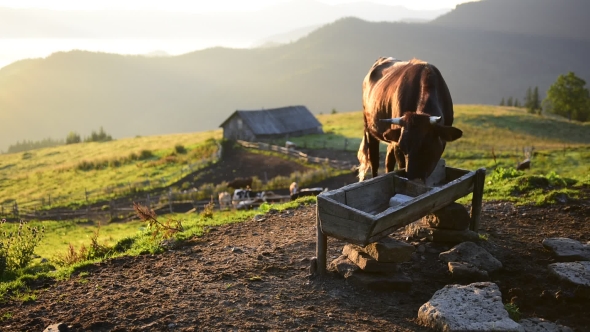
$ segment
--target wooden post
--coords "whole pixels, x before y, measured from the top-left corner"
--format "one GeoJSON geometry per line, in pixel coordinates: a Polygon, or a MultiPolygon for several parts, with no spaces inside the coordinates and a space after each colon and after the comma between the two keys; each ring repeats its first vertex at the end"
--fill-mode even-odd
{"type": "Polygon", "coordinates": [[[86,188],[85,189],[85,198],[87,206],[87,217],[89,220],[90,212],[90,207],[88,197],[88,192],[86,188]]]}
{"type": "Polygon", "coordinates": [[[326,271],[327,261],[327,236],[322,232],[321,227],[321,222],[318,211],[318,207],[316,205],[316,236],[317,234],[316,244],[317,272],[320,276],[325,275],[326,271]]]}
{"type": "Polygon", "coordinates": [[[344,151],[348,150],[347,149],[348,141],[345,137],[344,142],[344,151]]]}
{"type": "Polygon", "coordinates": [[[150,195],[149,192],[147,195],[146,204],[148,208],[151,208],[151,204],[150,195]]]}
{"type": "Polygon", "coordinates": [[[170,213],[173,213],[172,202],[172,188],[169,187],[169,191],[168,196],[169,207],[170,213]]]}
{"type": "Polygon", "coordinates": [[[482,207],[483,196],[483,192],[485,180],[485,168],[481,168],[476,171],[474,178],[473,193],[471,211],[471,216],[470,231],[478,232],[482,207]]]}

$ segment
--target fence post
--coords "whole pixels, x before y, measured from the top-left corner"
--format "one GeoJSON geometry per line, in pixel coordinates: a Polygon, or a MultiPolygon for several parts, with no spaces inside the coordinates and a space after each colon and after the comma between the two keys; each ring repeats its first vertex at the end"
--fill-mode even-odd
{"type": "Polygon", "coordinates": [[[17,202],[15,200],[13,207],[13,214],[18,220],[19,216],[19,210],[17,202]]]}
{"type": "Polygon", "coordinates": [[[148,208],[151,208],[150,194],[148,192],[147,197],[146,204],[148,208]]]}
{"type": "Polygon", "coordinates": [[[87,211],[87,219],[90,219],[90,207],[88,197],[88,192],[86,188],[85,189],[85,198],[87,206],[86,213],[87,211]]]}
{"type": "Polygon", "coordinates": [[[173,213],[172,202],[172,188],[169,187],[169,192],[168,194],[169,198],[168,196],[169,207],[170,213],[173,213]]]}
{"type": "Polygon", "coordinates": [[[348,141],[345,137],[344,142],[344,151],[348,150],[347,149],[348,141]]]}

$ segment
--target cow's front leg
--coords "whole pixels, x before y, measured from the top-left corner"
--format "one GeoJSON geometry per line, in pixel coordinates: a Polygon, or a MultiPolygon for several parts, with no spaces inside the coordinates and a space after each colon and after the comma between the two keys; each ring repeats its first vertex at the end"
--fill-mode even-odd
{"type": "Polygon", "coordinates": [[[396,162],[395,147],[396,144],[391,143],[388,145],[387,152],[385,162],[385,169],[386,173],[388,173],[394,171],[396,162]]]}
{"type": "Polygon", "coordinates": [[[394,151],[395,158],[397,161],[398,169],[405,169],[406,165],[405,164],[405,156],[401,150],[401,148],[396,144],[391,144],[395,146],[393,147],[394,151]]]}

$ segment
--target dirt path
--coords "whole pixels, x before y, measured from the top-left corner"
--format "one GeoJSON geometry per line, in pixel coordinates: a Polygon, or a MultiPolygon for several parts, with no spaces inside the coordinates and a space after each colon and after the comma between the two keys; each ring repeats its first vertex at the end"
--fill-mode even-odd
{"type": "MultiPolygon", "coordinates": [[[[117,258],[87,268],[88,275],[82,277],[76,274],[68,281],[39,283],[36,300],[25,304],[11,300],[0,305],[0,331],[41,331],[50,324],[60,322],[70,325],[73,331],[218,331],[249,330],[348,331],[424,331],[414,321],[419,307],[430,299],[435,291],[452,282],[445,264],[438,260],[438,253],[451,246],[428,244],[424,257],[401,265],[401,270],[413,279],[413,286],[406,292],[382,293],[366,291],[352,286],[334,273],[322,279],[309,277],[309,259],[315,255],[315,206],[306,206],[291,211],[267,215],[265,221],[250,221],[211,229],[206,235],[189,243],[184,247],[161,254],[117,258]]],[[[482,245],[503,262],[505,268],[491,278],[499,285],[506,303],[516,295],[523,317],[542,317],[571,327],[578,331],[590,331],[589,300],[576,297],[574,288],[550,278],[546,266],[554,260],[540,245],[545,237],[564,236],[585,242],[590,240],[590,205],[587,198],[579,203],[542,208],[532,207],[515,207],[508,203],[490,202],[484,204],[482,224],[489,237],[482,245]]],[[[339,255],[344,243],[330,239],[328,257],[333,259],[339,255]]]]}

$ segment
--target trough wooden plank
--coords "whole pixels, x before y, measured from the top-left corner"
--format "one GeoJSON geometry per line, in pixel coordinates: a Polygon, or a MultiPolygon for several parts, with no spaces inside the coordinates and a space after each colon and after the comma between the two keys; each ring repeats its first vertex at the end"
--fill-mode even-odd
{"type": "Polygon", "coordinates": [[[359,182],[359,185],[351,188],[344,189],[346,196],[346,200],[345,204],[351,208],[366,212],[370,214],[374,214],[388,206],[389,198],[395,194],[393,182],[393,176],[383,176],[373,179],[375,181],[359,182]]]}
{"type": "Polygon", "coordinates": [[[472,192],[474,182],[475,172],[469,172],[469,173],[453,181],[442,187],[435,187],[430,191],[420,196],[397,207],[392,211],[386,211],[376,216],[376,220],[373,224],[373,228],[370,234],[369,242],[374,242],[399,228],[411,223],[427,214],[437,210],[472,192]]]}

